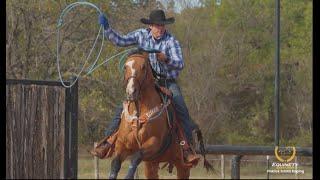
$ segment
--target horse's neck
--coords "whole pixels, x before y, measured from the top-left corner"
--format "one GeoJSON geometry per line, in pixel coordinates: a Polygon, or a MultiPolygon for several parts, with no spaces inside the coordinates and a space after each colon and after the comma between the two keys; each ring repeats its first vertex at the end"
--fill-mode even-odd
{"type": "MultiPolygon", "coordinates": [[[[159,95],[155,88],[155,87],[150,86],[145,88],[141,91],[140,97],[137,104],[139,109],[140,115],[147,112],[151,109],[161,104],[161,100],[159,95]]],[[[133,108],[129,108],[129,113],[130,113],[136,110],[132,105],[131,107],[133,108]]]]}
{"type": "Polygon", "coordinates": [[[142,106],[146,106],[144,107],[150,109],[153,108],[155,106],[160,104],[161,102],[160,96],[159,95],[157,91],[154,86],[150,87],[149,87],[145,89],[144,90],[141,95],[140,101],[141,105],[142,106]]]}

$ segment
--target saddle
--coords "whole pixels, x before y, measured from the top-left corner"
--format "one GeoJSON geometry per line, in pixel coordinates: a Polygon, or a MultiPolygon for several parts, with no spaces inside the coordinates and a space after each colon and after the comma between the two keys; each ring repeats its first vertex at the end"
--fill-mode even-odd
{"type": "MultiPolygon", "coordinates": [[[[161,155],[169,147],[172,142],[172,137],[176,135],[180,142],[177,142],[180,144],[182,152],[188,150],[193,152],[190,152],[196,154],[194,149],[191,145],[187,145],[185,137],[182,126],[180,121],[176,115],[174,106],[169,106],[167,109],[167,118],[169,126],[169,133],[167,137],[157,154],[157,155],[161,155]]],[[[173,95],[171,91],[167,88],[163,86],[159,85],[163,83],[158,83],[159,81],[155,85],[161,97],[163,103],[167,103],[165,101],[169,98],[172,102],[173,95]],[[167,98],[164,97],[166,96],[167,98]]],[[[193,157],[190,159],[187,158],[189,162],[185,162],[183,166],[191,167],[197,164],[198,163],[198,159],[193,157]]],[[[167,162],[162,168],[163,169],[166,165],[170,165],[168,167],[169,173],[172,173],[173,164],[171,162],[167,162]]]]}

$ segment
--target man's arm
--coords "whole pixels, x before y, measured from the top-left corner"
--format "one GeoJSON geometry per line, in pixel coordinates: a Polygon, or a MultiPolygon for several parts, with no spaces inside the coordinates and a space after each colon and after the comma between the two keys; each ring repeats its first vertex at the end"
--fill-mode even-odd
{"type": "Polygon", "coordinates": [[[184,60],[183,60],[181,47],[179,43],[176,39],[172,39],[172,41],[169,41],[169,56],[167,60],[167,65],[179,70],[182,70],[184,66],[184,60]]]}
{"type": "Polygon", "coordinates": [[[141,30],[137,30],[126,35],[121,35],[112,29],[109,25],[108,19],[106,18],[104,14],[100,14],[99,17],[99,24],[103,26],[105,31],[104,31],[106,38],[107,38],[114,44],[118,46],[125,47],[130,45],[134,45],[138,43],[138,37],[140,33],[141,30]]]}
{"type": "Polygon", "coordinates": [[[140,29],[137,30],[129,33],[126,35],[121,35],[117,32],[113,30],[113,29],[109,27],[109,28],[105,30],[105,34],[106,38],[107,38],[114,44],[121,47],[124,47],[132,45],[138,44],[138,36],[140,32],[140,29]]]}

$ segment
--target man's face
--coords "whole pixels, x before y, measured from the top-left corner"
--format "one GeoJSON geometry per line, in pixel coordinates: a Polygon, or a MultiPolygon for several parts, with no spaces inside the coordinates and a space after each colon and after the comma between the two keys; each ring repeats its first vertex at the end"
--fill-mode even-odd
{"type": "Polygon", "coordinates": [[[149,28],[151,29],[152,36],[156,39],[159,39],[164,33],[166,29],[165,30],[165,25],[152,24],[150,26],[149,24],[149,28]]]}

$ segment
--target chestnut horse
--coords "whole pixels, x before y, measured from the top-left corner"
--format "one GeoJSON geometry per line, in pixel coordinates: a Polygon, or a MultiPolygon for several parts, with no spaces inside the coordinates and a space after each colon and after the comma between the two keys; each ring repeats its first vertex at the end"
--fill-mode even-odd
{"type": "Polygon", "coordinates": [[[163,103],[160,96],[155,87],[155,80],[153,76],[151,67],[148,58],[148,53],[143,52],[142,54],[133,54],[128,57],[124,65],[124,78],[126,89],[126,95],[127,99],[123,104],[124,108],[121,117],[121,122],[118,130],[117,139],[115,143],[114,156],[115,156],[111,163],[111,170],[109,178],[112,179],[116,178],[121,167],[121,163],[128,157],[131,156],[131,164],[125,179],[133,179],[137,167],[141,161],[144,161],[145,167],[145,177],[149,179],[155,179],[159,178],[158,174],[159,164],[161,162],[166,162],[176,167],[177,173],[177,178],[182,179],[188,179],[190,174],[190,166],[185,166],[182,154],[182,149],[178,142],[177,137],[173,131],[170,131],[170,122],[167,121],[167,107],[170,108],[171,104],[161,104],[163,103]],[[163,146],[168,142],[166,147],[163,146]],[[171,136],[171,140],[169,143],[169,140],[171,136]]]}

